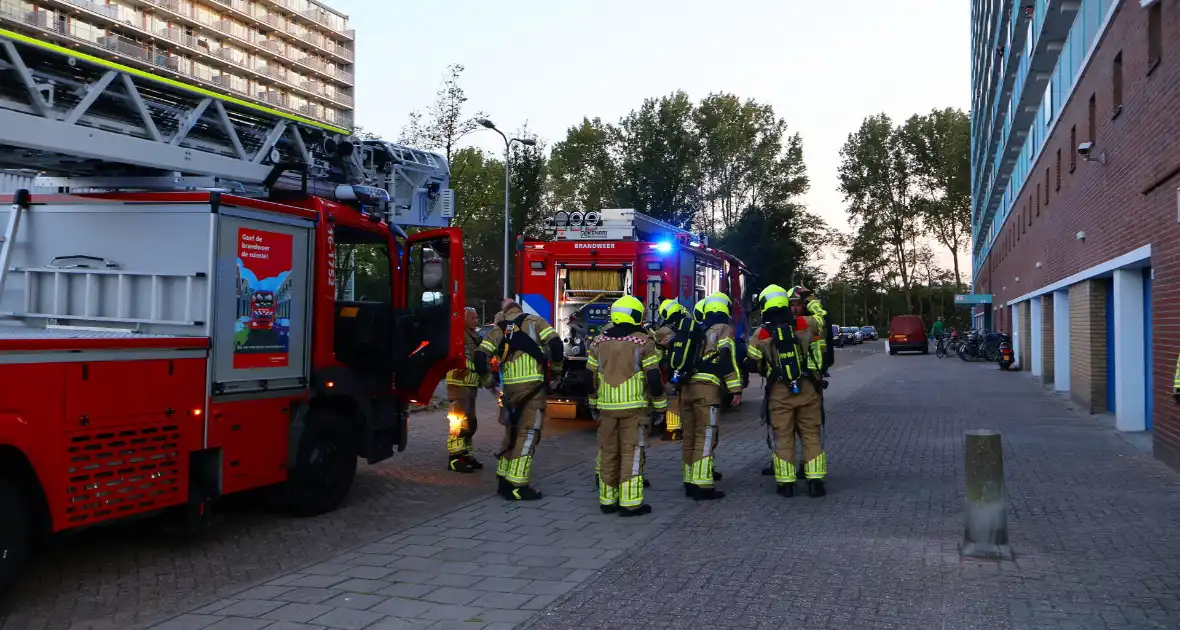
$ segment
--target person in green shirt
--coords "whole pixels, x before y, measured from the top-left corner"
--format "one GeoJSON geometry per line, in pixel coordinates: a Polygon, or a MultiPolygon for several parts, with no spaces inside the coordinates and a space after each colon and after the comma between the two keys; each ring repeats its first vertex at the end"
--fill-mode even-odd
{"type": "Polygon", "coordinates": [[[943,317],[940,316],[937,320],[933,325],[930,337],[933,339],[936,339],[940,337],[944,334],[944,326],[943,317]]]}

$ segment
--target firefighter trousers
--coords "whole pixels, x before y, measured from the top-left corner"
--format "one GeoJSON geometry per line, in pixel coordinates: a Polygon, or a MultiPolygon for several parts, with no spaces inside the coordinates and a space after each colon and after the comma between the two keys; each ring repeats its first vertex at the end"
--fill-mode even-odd
{"type": "Polygon", "coordinates": [[[826,475],[826,455],[823,450],[821,429],[822,415],[822,401],[818,390],[809,379],[801,379],[799,383],[799,394],[792,394],[788,383],[774,383],[771,388],[768,403],[773,446],[772,463],[776,483],[792,483],[796,481],[798,473],[795,462],[795,439],[797,433],[803,446],[804,475],[809,479],[823,479],[826,475]]]}
{"type": "Polygon", "coordinates": [[[719,433],[719,420],[723,390],[721,386],[707,382],[691,381],[683,389],[680,396],[680,417],[682,428],[683,481],[705,489],[712,488],[714,481],[713,475],[714,453],[719,433]]]}
{"type": "Polygon", "coordinates": [[[510,408],[520,410],[518,422],[514,425],[508,422],[508,413],[502,413],[501,417],[505,425],[504,437],[501,443],[497,471],[497,475],[504,478],[515,487],[527,486],[530,482],[533,457],[541,436],[546,404],[545,390],[541,390],[526,401],[528,395],[536,389],[536,383],[519,384],[504,387],[504,397],[510,408]]]}
{"type": "Polygon", "coordinates": [[[476,414],[476,400],[478,387],[462,386],[447,384],[447,393],[449,405],[448,419],[450,424],[448,433],[447,446],[448,455],[452,459],[472,455],[472,441],[478,425],[476,414]]]}
{"type": "Polygon", "coordinates": [[[603,411],[600,416],[597,438],[601,464],[599,479],[599,497],[601,505],[618,505],[624,509],[637,509],[643,504],[643,477],[647,432],[650,428],[650,412],[646,409],[603,411]]]}

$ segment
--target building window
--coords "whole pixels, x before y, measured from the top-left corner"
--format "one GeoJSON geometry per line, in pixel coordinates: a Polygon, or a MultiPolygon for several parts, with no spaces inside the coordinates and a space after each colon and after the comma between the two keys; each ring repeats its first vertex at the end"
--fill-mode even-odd
{"type": "Polygon", "coordinates": [[[1088,120],[1088,133],[1089,131],[1088,140],[1090,142],[1096,144],[1096,94],[1092,94],[1089,101],[1088,120]]]}
{"type": "Polygon", "coordinates": [[[1071,173],[1075,172],[1077,159],[1077,148],[1078,146],[1076,125],[1071,126],[1069,152],[1070,157],[1069,172],[1071,173]]]}
{"type": "Polygon", "coordinates": [[[1044,123],[1047,129],[1051,125],[1054,113],[1053,106],[1053,82],[1049,80],[1043,99],[1043,103],[1044,123]]]}
{"type": "Polygon", "coordinates": [[[1122,50],[1114,58],[1112,70],[1112,116],[1117,117],[1121,111],[1123,102],[1123,73],[1122,50]]]}
{"type": "Polygon", "coordinates": [[[1037,184],[1036,195],[1037,195],[1035,201],[1036,211],[1039,216],[1041,201],[1041,186],[1039,183],[1037,184]]]}
{"type": "Polygon", "coordinates": [[[1061,188],[1061,179],[1062,157],[1062,152],[1059,148],[1056,153],[1056,172],[1055,185],[1054,190],[1059,192],[1061,188]]]}
{"type": "Polygon", "coordinates": [[[1157,1],[1148,8],[1148,75],[1159,65],[1162,58],[1162,1],[1157,1]]]}

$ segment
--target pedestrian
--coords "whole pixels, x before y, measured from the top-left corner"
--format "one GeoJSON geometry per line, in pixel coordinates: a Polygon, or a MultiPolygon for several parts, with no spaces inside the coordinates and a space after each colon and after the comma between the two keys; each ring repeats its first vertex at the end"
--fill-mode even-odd
{"type": "Polygon", "coordinates": [[[710,297],[702,307],[704,332],[698,361],[681,396],[681,420],[683,431],[682,452],[686,495],[697,500],[723,499],[724,493],[714,487],[714,450],[716,443],[723,394],[727,391],[734,394],[734,406],[740,405],[742,389],[740,371],[737,363],[733,329],[730,325],[729,307],[724,300],[710,297]]]}
{"type": "Polygon", "coordinates": [[[540,438],[544,419],[547,393],[561,375],[564,352],[562,341],[550,325],[538,316],[524,313],[520,305],[511,298],[504,298],[502,305],[502,319],[486,335],[475,354],[475,367],[482,379],[490,374],[493,362],[497,365],[502,408],[501,419],[505,432],[498,457],[497,477],[499,494],[509,500],[528,501],[542,498],[542,494],[530,487],[533,457],[540,438]]]}
{"type": "Polygon", "coordinates": [[[937,340],[944,334],[945,326],[943,317],[939,316],[933,325],[929,338],[937,340]]]}
{"type": "Polygon", "coordinates": [[[475,354],[481,342],[478,333],[479,324],[478,315],[474,308],[468,306],[465,310],[465,367],[451,370],[447,373],[446,384],[449,407],[448,417],[449,425],[447,444],[449,470],[461,473],[470,473],[483,468],[483,464],[475,458],[473,450],[473,437],[478,427],[476,412],[476,400],[481,380],[475,368],[475,354]]]}
{"type": "Polygon", "coordinates": [[[587,368],[593,376],[594,384],[590,405],[598,422],[597,440],[600,457],[599,490],[600,507],[603,513],[619,512],[621,516],[633,516],[650,513],[653,508],[644,502],[644,471],[646,438],[654,414],[662,415],[667,408],[659,366],[660,357],[655,342],[643,329],[640,323],[644,309],[642,302],[630,295],[617,299],[611,308],[611,327],[603,332],[591,343],[588,351],[587,368]]]}

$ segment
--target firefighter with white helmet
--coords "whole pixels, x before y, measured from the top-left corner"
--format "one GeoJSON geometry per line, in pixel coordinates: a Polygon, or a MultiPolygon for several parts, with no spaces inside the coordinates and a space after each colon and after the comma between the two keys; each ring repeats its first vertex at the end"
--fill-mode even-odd
{"type": "Polygon", "coordinates": [[[593,374],[594,390],[589,401],[599,423],[597,436],[600,456],[599,491],[600,506],[603,513],[619,512],[623,516],[635,516],[651,512],[651,507],[643,502],[643,472],[647,433],[654,414],[661,415],[668,409],[659,368],[660,355],[653,338],[646,333],[641,324],[644,306],[637,298],[627,295],[617,300],[611,307],[611,327],[600,334],[591,344],[588,351],[587,368],[593,374]]]}

